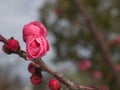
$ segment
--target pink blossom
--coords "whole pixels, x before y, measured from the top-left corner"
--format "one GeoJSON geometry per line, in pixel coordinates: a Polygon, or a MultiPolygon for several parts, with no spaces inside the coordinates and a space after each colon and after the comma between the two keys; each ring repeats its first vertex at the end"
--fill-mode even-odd
{"type": "Polygon", "coordinates": [[[101,79],[103,77],[103,73],[102,72],[98,70],[99,71],[94,71],[93,73],[93,77],[96,79],[101,79]]]}
{"type": "Polygon", "coordinates": [[[120,64],[116,64],[115,67],[116,70],[119,71],[120,71],[120,64]]]}
{"type": "Polygon", "coordinates": [[[32,35],[37,36],[42,36],[46,37],[47,35],[47,31],[43,24],[41,22],[37,21],[34,21],[29,23],[25,25],[24,24],[23,31],[23,40],[26,42],[29,36],[34,36],[32,35]]]}
{"type": "Polygon", "coordinates": [[[104,85],[100,87],[100,90],[110,90],[109,86],[108,85],[104,85]]]}
{"type": "Polygon", "coordinates": [[[61,14],[62,13],[62,9],[58,7],[55,9],[55,11],[57,14],[61,14]]]}
{"type": "Polygon", "coordinates": [[[37,37],[35,36],[31,36],[27,39],[26,46],[26,51],[27,57],[25,57],[29,60],[32,60],[36,58],[40,58],[46,54],[47,52],[48,50],[49,52],[49,44],[46,38],[42,36],[37,37]]]}
{"type": "Polygon", "coordinates": [[[111,46],[120,45],[120,36],[118,36],[118,37],[111,41],[110,44],[111,46]]]}
{"type": "Polygon", "coordinates": [[[79,63],[79,67],[81,71],[87,71],[92,65],[92,64],[90,60],[84,60],[79,63]]]}

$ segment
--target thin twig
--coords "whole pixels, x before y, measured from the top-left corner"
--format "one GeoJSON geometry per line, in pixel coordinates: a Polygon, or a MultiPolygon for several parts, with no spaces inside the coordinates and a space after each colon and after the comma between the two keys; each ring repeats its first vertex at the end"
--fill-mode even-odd
{"type": "Polygon", "coordinates": [[[76,4],[77,4],[80,11],[84,18],[86,23],[85,24],[88,29],[89,30],[90,30],[94,37],[95,37],[96,41],[98,44],[104,57],[107,64],[111,70],[113,74],[113,76],[116,81],[116,83],[119,89],[120,89],[120,78],[116,70],[113,62],[111,61],[113,61],[111,55],[107,46],[105,43],[105,42],[102,35],[100,34],[98,29],[94,23],[93,22],[91,18],[87,12],[87,10],[84,6],[82,2],[82,0],[75,0],[76,4]]]}
{"type": "Polygon", "coordinates": [[[7,43],[7,39],[5,38],[0,34],[0,41],[1,41],[5,43],[7,43]]]}

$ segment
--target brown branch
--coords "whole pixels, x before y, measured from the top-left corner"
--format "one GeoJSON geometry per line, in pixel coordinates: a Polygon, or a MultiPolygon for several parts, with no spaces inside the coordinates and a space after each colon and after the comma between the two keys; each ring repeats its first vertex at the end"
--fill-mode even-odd
{"type": "Polygon", "coordinates": [[[7,39],[5,38],[0,34],[0,41],[1,41],[5,43],[7,43],[7,39]]]}
{"type": "MultiPolygon", "coordinates": [[[[76,83],[75,83],[71,81],[61,74],[57,72],[52,69],[44,62],[43,61],[41,58],[39,59],[32,60],[35,62],[39,65],[41,66],[39,67],[43,68],[41,69],[55,77],[62,83],[68,87],[68,90],[99,90],[99,89],[92,86],[83,85],[76,83]]],[[[25,59],[26,61],[26,52],[22,50],[18,50],[20,51],[14,54],[16,54],[25,59]]],[[[7,43],[7,39],[5,38],[1,35],[0,36],[0,41],[4,42],[2,43],[7,43]]]]}
{"type": "Polygon", "coordinates": [[[80,11],[84,18],[86,22],[85,24],[88,29],[89,30],[90,30],[96,40],[96,41],[98,44],[104,57],[106,61],[106,62],[111,70],[113,74],[114,79],[116,80],[116,83],[119,89],[120,89],[120,78],[114,66],[114,63],[111,61],[113,61],[111,55],[107,46],[105,43],[103,36],[97,31],[99,31],[95,24],[93,22],[91,18],[87,12],[87,10],[84,6],[82,2],[82,0],[75,0],[76,4],[77,4],[80,11]]]}

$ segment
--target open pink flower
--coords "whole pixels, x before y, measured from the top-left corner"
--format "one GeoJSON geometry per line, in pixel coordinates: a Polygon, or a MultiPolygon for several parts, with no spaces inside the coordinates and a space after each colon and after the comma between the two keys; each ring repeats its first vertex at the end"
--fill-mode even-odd
{"type": "Polygon", "coordinates": [[[23,40],[26,42],[29,36],[34,36],[32,35],[37,36],[42,36],[46,37],[47,35],[47,31],[43,24],[41,22],[37,21],[34,21],[29,23],[25,25],[24,24],[23,31],[23,40]]]}
{"type": "Polygon", "coordinates": [[[36,58],[39,58],[43,56],[47,53],[48,50],[49,52],[49,44],[46,38],[42,36],[37,37],[35,36],[31,36],[27,39],[26,46],[26,51],[27,57],[25,57],[29,60],[32,60],[36,58]]]}

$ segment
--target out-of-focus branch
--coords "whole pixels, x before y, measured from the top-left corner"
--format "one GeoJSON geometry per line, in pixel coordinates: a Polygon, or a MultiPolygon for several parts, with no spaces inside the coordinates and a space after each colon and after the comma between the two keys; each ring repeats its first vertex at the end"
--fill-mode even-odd
{"type": "Polygon", "coordinates": [[[96,41],[98,44],[104,57],[106,61],[106,62],[111,70],[113,74],[113,76],[116,81],[116,83],[119,89],[120,89],[120,78],[114,66],[114,63],[112,61],[112,57],[106,44],[105,43],[103,36],[100,34],[98,28],[96,26],[87,12],[87,10],[84,6],[82,2],[82,0],[75,0],[76,4],[77,4],[80,11],[84,18],[85,22],[86,29],[87,27],[89,31],[90,30],[96,40],[96,41]]]}
{"type": "MultiPolygon", "coordinates": [[[[55,71],[51,68],[44,62],[43,61],[41,58],[39,59],[32,60],[39,65],[41,66],[39,67],[43,68],[41,69],[55,77],[62,83],[68,87],[68,90],[97,90],[99,89],[92,86],[83,85],[76,83],[73,82],[68,79],[63,75],[55,71]]],[[[18,55],[26,60],[26,52],[22,50],[18,50],[20,51],[14,54],[18,54],[18,55]]],[[[1,35],[0,36],[0,41],[4,42],[2,43],[7,43],[7,39],[5,38],[1,35]]]]}

